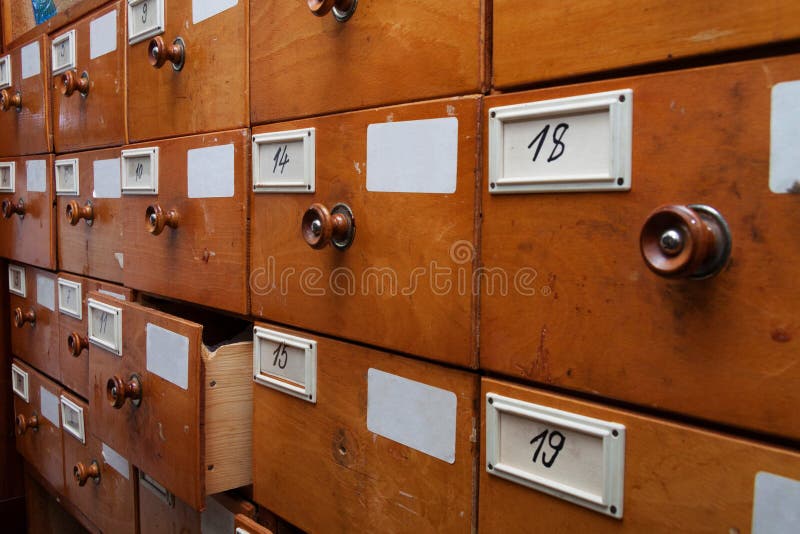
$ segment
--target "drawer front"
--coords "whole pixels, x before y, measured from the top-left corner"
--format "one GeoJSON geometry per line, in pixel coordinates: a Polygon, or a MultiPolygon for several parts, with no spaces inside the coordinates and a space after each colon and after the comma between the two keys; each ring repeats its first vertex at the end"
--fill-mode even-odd
{"type": "Polygon", "coordinates": [[[133,293],[130,289],[108,283],[59,272],[56,289],[58,313],[59,333],[56,343],[61,375],[61,384],[85,398],[91,398],[91,389],[89,375],[89,357],[90,345],[88,337],[88,317],[87,300],[89,292],[98,291],[102,294],[125,301],[132,301],[133,293]]]}
{"type": "Polygon", "coordinates": [[[65,497],[77,508],[102,532],[116,532],[135,533],[136,509],[135,486],[137,479],[136,472],[128,460],[95,437],[89,424],[89,406],[77,397],[66,392],[61,395],[61,404],[63,419],[65,497]]]}
{"type": "Polygon", "coordinates": [[[14,156],[52,152],[52,127],[50,101],[50,40],[45,34],[36,40],[11,50],[6,55],[0,56],[0,62],[6,61],[6,69],[0,68],[0,89],[2,96],[0,103],[0,156],[14,156]]]}
{"type": "Polygon", "coordinates": [[[2,220],[0,220],[0,255],[14,260],[49,269],[56,269],[56,223],[54,218],[53,167],[53,157],[46,155],[23,158],[13,158],[0,160],[0,200],[3,204],[2,220]]]}
{"type": "Polygon", "coordinates": [[[485,2],[478,0],[459,2],[457,14],[449,5],[433,0],[413,0],[392,4],[370,0],[356,2],[336,1],[336,5],[351,4],[357,9],[346,22],[337,22],[334,12],[316,18],[304,2],[284,2],[277,5],[255,2],[251,5],[250,34],[251,123],[259,123],[459,94],[480,93],[484,80],[484,60],[486,37],[484,32],[485,2]]]}
{"type": "Polygon", "coordinates": [[[264,126],[254,129],[254,186],[251,221],[251,314],[308,329],[465,366],[476,365],[473,329],[475,315],[471,285],[475,259],[476,205],[476,133],[479,99],[471,97],[406,105],[264,126]],[[296,132],[306,132],[305,141],[292,140],[296,132]],[[337,216],[343,223],[334,229],[337,216]],[[301,182],[304,175],[307,185],[292,185],[301,182]]]}
{"type": "Polygon", "coordinates": [[[56,158],[55,175],[56,184],[58,229],[58,249],[59,267],[67,271],[116,282],[122,282],[124,261],[123,250],[122,196],[120,183],[120,148],[113,148],[65,155],[56,158]],[[77,174],[77,180],[71,178],[77,174]]]}
{"type": "Polygon", "coordinates": [[[254,506],[247,501],[222,493],[205,498],[202,512],[197,511],[165,490],[156,480],[146,474],[142,473],[139,482],[140,534],[183,533],[234,533],[235,517],[247,517],[238,512],[254,514],[254,506]]]}
{"type": "Polygon", "coordinates": [[[237,514],[235,517],[235,534],[273,534],[272,530],[265,526],[260,524],[253,519],[241,514],[237,514]]]}
{"type": "MultiPolygon", "coordinates": [[[[750,532],[754,507],[754,483],[756,498],[759,492],[757,478],[767,473],[795,479],[800,478],[800,456],[795,452],[671,422],[490,379],[482,379],[482,412],[479,528],[480,532],[518,532],[527,531],[572,532],[647,532],[732,531],[750,532]],[[591,438],[582,442],[580,434],[560,427],[562,414],[584,417],[624,426],[624,507],[616,511],[622,517],[617,519],[580,505],[580,498],[572,502],[499,476],[507,462],[526,474],[533,469],[535,452],[542,439],[530,443],[540,423],[526,427],[525,420],[503,410],[499,403],[507,399],[559,412],[552,421],[541,423],[548,435],[534,462],[551,461],[551,469],[543,469],[554,480],[566,473],[560,463],[586,461],[577,454],[592,447],[591,438]],[[502,435],[515,436],[500,446],[492,471],[487,466],[487,421],[491,421],[492,406],[499,406],[498,426],[515,430],[502,435]],[[522,465],[516,457],[516,441],[525,453],[522,465]],[[488,404],[489,397],[494,397],[496,403],[488,404]],[[550,443],[560,448],[558,455],[550,443]]],[[[590,487],[588,465],[583,474],[570,479],[570,487],[590,487]]],[[[777,517],[778,506],[772,513],[777,517]]]]}
{"type": "Polygon", "coordinates": [[[257,325],[254,361],[261,364],[253,374],[260,377],[254,385],[254,501],[308,532],[364,532],[387,531],[430,532],[469,532],[474,530],[473,479],[477,450],[475,441],[477,378],[472,374],[329,339],[265,325],[257,325]],[[313,361],[304,383],[312,392],[299,396],[291,380],[297,361],[313,361]],[[280,377],[270,383],[269,375],[280,377]],[[277,370],[283,362],[284,374],[277,370]]]}
{"type": "Polygon", "coordinates": [[[495,0],[493,4],[493,81],[495,87],[507,87],[587,73],[671,60],[794,39],[800,37],[800,6],[795,2],[785,0],[768,3],[727,2],[723,4],[698,3],[691,0],[645,4],[631,0],[620,2],[602,1],[583,6],[579,9],[566,9],[558,1],[546,1],[531,9],[523,0],[495,0]],[[606,24],[596,24],[600,19],[610,21],[606,24]]]}
{"type": "Polygon", "coordinates": [[[166,296],[240,313],[247,312],[247,242],[247,193],[249,170],[249,135],[247,130],[232,131],[170,140],[152,144],[128,146],[123,150],[122,173],[124,204],[124,282],[126,286],[166,296]],[[146,169],[138,182],[135,171],[142,158],[137,151],[157,149],[157,156],[144,163],[158,169],[158,176],[151,174],[149,178],[157,181],[157,194],[150,193],[136,194],[137,189],[126,189],[126,181],[135,188],[149,179],[146,169]]]}
{"type": "Polygon", "coordinates": [[[105,333],[101,332],[104,313],[91,311],[99,306],[89,303],[89,317],[98,317],[98,330],[90,325],[91,358],[89,363],[91,386],[91,424],[98,437],[162,484],[178,497],[196,508],[200,507],[204,496],[200,423],[201,378],[200,347],[202,326],[163,313],[97,293],[89,293],[89,299],[121,311],[121,357],[94,341],[110,333],[107,321],[105,333]]]}
{"type": "Polygon", "coordinates": [[[15,359],[12,364],[17,368],[12,373],[12,380],[19,380],[18,376],[24,374],[27,385],[27,401],[20,393],[15,381],[14,408],[17,450],[57,492],[63,492],[64,487],[63,468],[62,437],[59,400],[61,389],[54,383],[23,362],[15,359]]]}
{"type": "Polygon", "coordinates": [[[25,277],[25,296],[12,292],[9,299],[9,304],[11,319],[11,345],[12,353],[52,378],[60,381],[61,373],[57,351],[57,344],[59,328],[58,321],[56,287],[56,275],[33,267],[16,264],[9,264],[10,277],[25,277]]]}
{"type": "MultiPolygon", "coordinates": [[[[631,88],[633,114],[631,191],[611,193],[492,194],[488,183],[483,184],[482,260],[486,267],[501,268],[510,276],[528,267],[538,275],[529,288],[536,293],[515,290],[506,295],[484,290],[481,302],[481,368],[525,379],[791,437],[800,437],[800,420],[792,413],[800,400],[796,342],[800,326],[796,311],[800,295],[791,258],[800,257],[800,245],[792,232],[798,209],[798,195],[772,193],[770,183],[770,141],[771,93],[779,82],[797,79],[800,55],[486,98],[486,114],[501,112],[502,106],[631,88]],[[687,206],[699,204],[712,207],[726,220],[733,243],[729,261],[725,263],[723,226],[699,207],[691,220],[701,211],[717,233],[704,256],[683,222],[674,222],[684,208],[669,209],[666,220],[653,211],[664,205],[687,206]],[[645,228],[646,245],[676,229],[687,253],[710,263],[693,267],[682,251],[675,261],[661,263],[649,248],[646,262],[640,250],[640,238],[645,228]],[[722,271],[707,279],[666,278],[651,271],[649,265],[668,275],[712,274],[715,259],[722,271]]],[[[570,146],[569,132],[561,141],[570,146]]],[[[550,154],[550,143],[541,152],[550,154]]]]}
{"type": "Polygon", "coordinates": [[[125,39],[126,15],[125,2],[119,0],[52,35],[51,54],[54,60],[47,71],[51,77],[53,89],[54,138],[55,150],[60,153],[69,151],[103,146],[122,145],[126,138],[124,117],[126,84],[124,55],[127,47],[125,39]]]}
{"type": "Polygon", "coordinates": [[[249,1],[213,0],[201,3],[188,0],[147,0],[129,3],[128,42],[136,40],[127,50],[128,93],[127,108],[128,134],[131,142],[243,127],[248,125],[248,95],[247,49],[248,37],[247,26],[249,1]],[[153,55],[153,48],[161,49],[161,54],[153,55]]]}

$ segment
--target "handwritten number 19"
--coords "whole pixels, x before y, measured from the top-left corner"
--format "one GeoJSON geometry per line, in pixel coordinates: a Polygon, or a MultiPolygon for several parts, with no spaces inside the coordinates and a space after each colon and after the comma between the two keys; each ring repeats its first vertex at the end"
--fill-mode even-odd
{"type": "Polygon", "coordinates": [[[552,467],[558,455],[565,445],[566,438],[563,434],[557,431],[552,431],[546,429],[534,437],[530,442],[532,445],[538,442],[532,459],[532,463],[536,463],[540,453],[543,466],[548,469],[552,467]],[[553,451],[552,455],[548,458],[542,449],[546,439],[553,451]]]}
{"type": "MultiPolygon", "coordinates": [[[[552,136],[553,148],[547,159],[547,164],[560,158],[564,153],[566,146],[563,140],[565,134],[569,127],[567,123],[559,123],[554,127],[552,136]]],[[[536,145],[532,161],[536,162],[550,130],[551,125],[547,124],[533,139],[527,148],[531,149],[536,145]]]]}

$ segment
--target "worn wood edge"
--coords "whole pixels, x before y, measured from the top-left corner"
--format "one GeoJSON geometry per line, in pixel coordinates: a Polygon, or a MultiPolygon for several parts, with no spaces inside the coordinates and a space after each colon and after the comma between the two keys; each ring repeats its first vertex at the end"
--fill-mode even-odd
{"type": "MultiPolygon", "coordinates": [[[[46,21],[41,23],[9,40],[5,40],[5,33],[3,36],[3,42],[5,49],[14,48],[27,41],[32,40],[42,35],[51,33],[73,22],[92,11],[98,8],[103,7],[111,1],[109,0],[84,0],[79,3],[70,7],[46,21]]],[[[4,31],[8,30],[9,33],[13,33],[13,29],[7,25],[6,9],[4,7],[2,15],[4,26],[4,31]]]]}

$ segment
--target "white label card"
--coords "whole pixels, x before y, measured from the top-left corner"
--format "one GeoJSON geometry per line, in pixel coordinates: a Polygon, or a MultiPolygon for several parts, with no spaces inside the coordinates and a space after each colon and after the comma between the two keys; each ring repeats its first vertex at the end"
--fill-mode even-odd
{"type": "Polygon", "coordinates": [[[188,198],[212,198],[233,197],[235,189],[234,156],[234,144],[223,145],[187,150],[187,174],[188,198]]]}
{"type": "Polygon", "coordinates": [[[102,454],[104,462],[107,464],[121,475],[127,480],[129,480],[130,474],[130,469],[129,462],[121,455],[105,443],[102,443],[102,454]]]}
{"type": "Polygon", "coordinates": [[[6,192],[11,193],[15,192],[15,162],[0,162],[0,192],[6,192]]]}
{"type": "Polygon", "coordinates": [[[116,159],[102,160],[95,160],[93,163],[93,177],[94,183],[93,198],[121,198],[120,163],[120,158],[116,159]]]}
{"type": "Polygon", "coordinates": [[[103,348],[119,356],[122,354],[121,334],[122,326],[122,309],[89,298],[87,301],[88,315],[88,335],[90,342],[103,348]]]}
{"type": "Polygon", "coordinates": [[[315,189],[315,155],[316,133],[314,128],[260,134],[253,136],[252,156],[253,160],[253,189],[257,192],[303,193],[313,193],[315,189]]]}
{"type": "Polygon", "coordinates": [[[42,415],[52,423],[56,428],[60,428],[59,405],[59,398],[43,386],[40,386],[40,407],[42,415]]]}
{"type": "Polygon", "coordinates": [[[800,481],[766,472],[758,472],[755,481],[752,526],[752,534],[782,534],[800,531],[800,481]]]}
{"type": "Polygon", "coordinates": [[[22,78],[26,79],[40,74],[41,70],[41,56],[39,42],[35,41],[21,49],[22,78]]]}
{"type": "Polygon", "coordinates": [[[36,275],[37,291],[37,303],[42,306],[52,311],[55,311],[55,280],[47,275],[38,274],[36,275]]]}
{"type": "Polygon", "coordinates": [[[623,425],[603,421],[490,393],[486,397],[486,469],[488,473],[566,500],[619,519],[623,513],[625,430],[623,425]]]}
{"type": "Polygon", "coordinates": [[[453,392],[370,368],[368,374],[367,426],[370,431],[451,464],[455,462],[457,398],[453,392]]]}
{"type": "Polygon", "coordinates": [[[52,66],[52,71],[53,75],[59,74],[75,67],[76,33],[74,29],[53,39],[51,46],[52,66]]]}
{"type": "Polygon", "coordinates": [[[117,11],[115,9],[110,12],[90,22],[90,60],[115,51],[117,47],[117,11]]]}
{"type": "Polygon", "coordinates": [[[12,363],[11,370],[12,368],[12,388],[14,393],[27,403],[30,403],[29,392],[29,377],[28,373],[16,365],[12,363]]]}
{"type": "Polygon", "coordinates": [[[434,193],[447,194],[456,192],[458,161],[458,119],[454,117],[445,118],[374,124],[369,124],[367,132],[367,190],[374,192],[422,193],[434,193]]]}
{"type": "Polygon", "coordinates": [[[800,80],[776,84],[772,89],[770,156],[770,169],[769,188],[774,193],[783,193],[800,194],[800,150],[798,150],[798,141],[800,137],[800,80]]]}
{"type": "Polygon", "coordinates": [[[234,7],[238,4],[238,0],[192,0],[192,20],[193,24],[196,24],[234,7]]]}
{"type": "Polygon", "coordinates": [[[128,194],[158,194],[158,160],[159,148],[157,147],[139,149],[123,150],[121,154],[122,163],[121,167],[122,179],[122,192],[128,194]]]}
{"type": "Polygon", "coordinates": [[[157,35],[163,33],[164,29],[164,0],[128,0],[128,41],[131,45],[157,35]]]}
{"type": "Polygon", "coordinates": [[[253,368],[254,378],[256,382],[316,404],[317,345],[316,341],[302,338],[260,327],[254,327],[254,351],[253,368]]]}
{"type": "Polygon", "coordinates": [[[489,193],[518,193],[596,191],[625,191],[631,188],[631,173],[633,90],[613,91],[495,108],[489,109],[489,193]]]}
{"type": "Polygon", "coordinates": [[[11,69],[11,63],[10,54],[0,58],[0,89],[4,89],[10,87],[12,78],[11,69]]]}
{"type": "Polygon", "coordinates": [[[56,160],[55,164],[56,186],[56,191],[57,195],[79,195],[79,163],[77,158],[71,159],[56,160]]]}
{"type": "Polygon", "coordinates": [[[26,185],[28,192],[47,192],[47,164],[46,160],[30,160],[26,162],[26,173],[27,183],[26,185]]]}
{"type": "Polygon", "coordinates": [[[85,444],[85,428],[83,408],[78,405],[63,395],[60,398],[63,429],[81,442],[85,444]]]}
{"type": "Polygon", "coordinates": [[[185,390],[188,390],[189,368],[189,341],[187,337],[150,323],[146,327],[146,349],[147,371],[153,373],[185,390]]]}
{"type": "Polygon", "coordinates": [[[64,314],[71,316],[82,321],[82,311],[83,307],[82,296],[82,284],[74,281],[58,278],[59,311],[64,314]]]}
{"type": "Polygon", "coordinates": [[[18,295],[22,297],[26,297],[26,287],[25,268],[18,265],[8,265],[9,287],[9,292],[18,295]]]}

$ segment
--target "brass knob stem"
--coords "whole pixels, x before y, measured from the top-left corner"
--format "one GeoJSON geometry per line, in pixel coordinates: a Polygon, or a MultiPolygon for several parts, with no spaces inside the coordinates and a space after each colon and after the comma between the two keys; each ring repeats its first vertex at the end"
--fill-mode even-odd
{"type": "Polygon", "coordinates": [[[146,230],[153,235],[160,235],[166,226],[170,227],[174,229],[178,227],[180,217],[178,213],[174,208],[168,211],[164,211],[159,204],[152,204],[146,210],[146,230]]]}
{"type": "Polygon", "coordinates": [[[36,315],[34,309],[28,309],[27,311],[23,311],[21,307],[16,307],[13,313],[13,318],[14,324],[16,328],[22,328],[25,323],[30,323],[32,326],[35,325],[36,319],[36,315]]]}
{"type": "Polygon", "coordinates": [[[19,215],[19,216],[24,219],[25,211],[24,201],[21,199],[15,204],[13,200],[5,199],[0,207],[2,214],[5,219],[9,219],[15,214],[19,215]]]}
{"type": "Polygon", "coordinates": [[[27,419],[24,414],[18,414],[16,417],[16,427],[18,435],[24,435],[28,429],[33,429],[34,431],[38,431],[39,422],[37,414],[32,415],[27,419]]]}
{"type": "Polygon", "coordinates": [[[345,204],[336,204],[330,212],[324,205],[315,202],[304,214],[301,224],[301,232],[308,245],[315,249],[321,249],[330,244],[341,250],[348,248],[353,243],[355,232],[355,220],[351,209],[345,204]]]}
{"type": "Polygon", "coordinates": [[[148,60],[151,65],[156,68],[160,68],[168,61],[172,63],[174,70],[178,71],[182,69],[185,61],[185,45],[183,39],[179,37],[170,45],[167,45],[162,36],[156,36],[149,42],[148,49],[148,60]]]}
{"type": "Polygon", "coordinates": [[[90,87],[88,72],[83,72],[79,77],[76,71],[71,70],[64,73],[61,77],[61,82],[59,89],[62,95],[69,97],[77,91],[84,96],[88,94],[90,87]]]}
{"type": "Polygon", "coordinates": [[[82,487],[84,486],[90,478],[97,484],[100,482],[101,475],[100,466],[96,460],[92,460],[90,464],[87,466],[81,462],[76,463],[73,468],[73,476],[77,484],[82,487]]]}
{"type": "Polygon", "coordinates": [[[315,16],[322,17],[333,11],[336,20],[340,22],[346,22],[353,14],[357,6],[357,0],[307,0],[308,7],[315,16]]]}
{"type": "Polygon", "coordinates": [[[3,111],[8,111],[13,108],[18,110],[22,108],[21,94],[19,91],[13,92],[9,89],[3,89],[0,93],[0,109],[3,111]]]}
{"type": "Polygon", "coordinates": [[[130,399],[132,404],[137,407],[141,404],[142,388],[138,375],[132,375],[127,382],[115,375],[107,381],[107,398],[113,408],[119,409],[124,406],[126,399],[130,399]]]}
{"type": "Polygon", "coordinates": [[[94,216],[92,203],[87,200],[86,204],[81,207],[77,200],[72,200],[67,203],[65,210],[66,218],[70,225],[74,226],[78,224],[82,218],[84,219],[88,225],[92,225],[94,216]]]}
{"type": "Polygon", "coordinates": [[[82,350],[88,349],[89,345],[88,338],[84,336],[82,336],[77,332],[72,332],[67,339],[67,345],[71,355],[77,357],[84,351],[82,350]]]}

